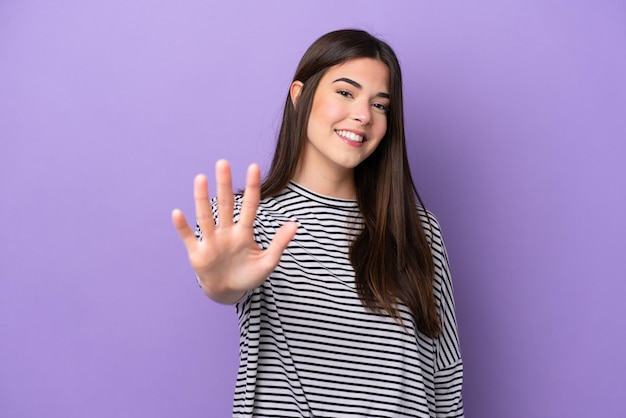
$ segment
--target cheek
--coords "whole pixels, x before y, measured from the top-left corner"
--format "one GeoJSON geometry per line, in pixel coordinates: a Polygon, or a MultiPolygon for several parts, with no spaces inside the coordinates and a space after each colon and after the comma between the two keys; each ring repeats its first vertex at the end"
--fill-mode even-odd
{"type": "Polygon", "coordinates": [[[380,120],[381,121],[377,121],[375,130],[376,132],[377,137],[383,138],[382,137],[386,134],[387,128],[387,118],[386,116],[382,116],[380,120]]]}
{"type": "Polygon", "coordinates": [[[310,116],[310,120],[314,120],[319,123],[333,123],[344,118],[345,116],[345,111],[342,106],[331,100],[326,100],[323,98],[316,98],[313,103],[310,116]]]}

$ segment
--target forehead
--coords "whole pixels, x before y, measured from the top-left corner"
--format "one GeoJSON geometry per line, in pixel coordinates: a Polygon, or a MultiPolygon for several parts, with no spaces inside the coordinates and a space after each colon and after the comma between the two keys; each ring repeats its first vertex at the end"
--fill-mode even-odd
{"type": "Polygon", "coordinates": [[[389,87],[389,69],[386,64],[379,60],[370,58],[356,58],[341,63],[329,68],[323,77],[321,82],[332,82],[340,78],[348,78],[362,85],[364,89],[371,89],[380,92],[384,92],[388,93],[389,87]]]}

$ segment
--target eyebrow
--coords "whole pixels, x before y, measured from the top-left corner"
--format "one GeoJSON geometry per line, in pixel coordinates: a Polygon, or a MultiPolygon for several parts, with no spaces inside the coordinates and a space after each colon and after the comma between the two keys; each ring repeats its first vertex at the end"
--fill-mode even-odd
{"type": "MultiPolygon", "coordinates": [[[[337,79],[333,81],[333,83],[340,82],[345,82],[351,85],[360,90],[362,90],[362,85],[357,82],[353,80],[348,78],[343,77],[337,79]]],[[[390,99],[390,95],[388,93],[380,92],[375,95],[379,97],[390,99]]]]}

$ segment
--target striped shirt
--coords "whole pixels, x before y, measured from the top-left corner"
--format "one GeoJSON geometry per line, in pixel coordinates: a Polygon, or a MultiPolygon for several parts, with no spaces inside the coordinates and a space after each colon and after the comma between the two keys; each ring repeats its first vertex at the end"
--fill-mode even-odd
{"type": "MultiPolygon", "coordinates": [[[[459,348],[452,289],[447,257],[438,224],[432,215],[423,211],[421,216],[432,250],[435,266],[434,292],[442,326],[442,333],[435,340],[419,332],[407,307],[400,303],[399,309],[405,328],[388,315],[369,311],[364,308],[356,292],[353,269],[349,259],[349,247],[355,232],[363,225],[356,202],[319,195],[292,182],[281,194],[261,201],[254,225],[254,238],[261,248],[267,248],[278,228],[287,221],[297,221],[299,230],[283,254],[278,266],[261,286],[249,292],[235,305],[240,328],[240,361],[234,397],[233,417],[463,417],[463,407],[461,391],[463,368],[459,348]],[[427,215],[434,228],[429,228],[427,215]]],[[[235,202],[235,220],[241,207],[242,199],[239,195],[235,202]]]]}

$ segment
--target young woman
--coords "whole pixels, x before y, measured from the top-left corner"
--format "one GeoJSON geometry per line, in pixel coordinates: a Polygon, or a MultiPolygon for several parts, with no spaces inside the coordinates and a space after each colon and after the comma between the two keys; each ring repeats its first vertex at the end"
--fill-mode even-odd
{"type": "Polygon", "coordinates": [[[233,416],[354,417],[463,417],[461,388],[463,368],[459,349],[449,267],[439,227],[434,217],[424,209],[413,182],[406,154],[400,66],[392,49],[384,42],[360,30],[342,30],[326,34],[313,43],[302,58],[287,96],[276,151],[269,173],[262,183],[258,165],[249,166],[244,195],[233,195],[229,165],[222,160],[216,163],[217,197],[209,202],[206,176],[198,175],[193,184],[198,225],[195,234],[179,210],[173,211],[172,220],[185,245],[202,290],[216,302],[235,305],[240,327],[240,363],[234,399],[233,416]]]}

